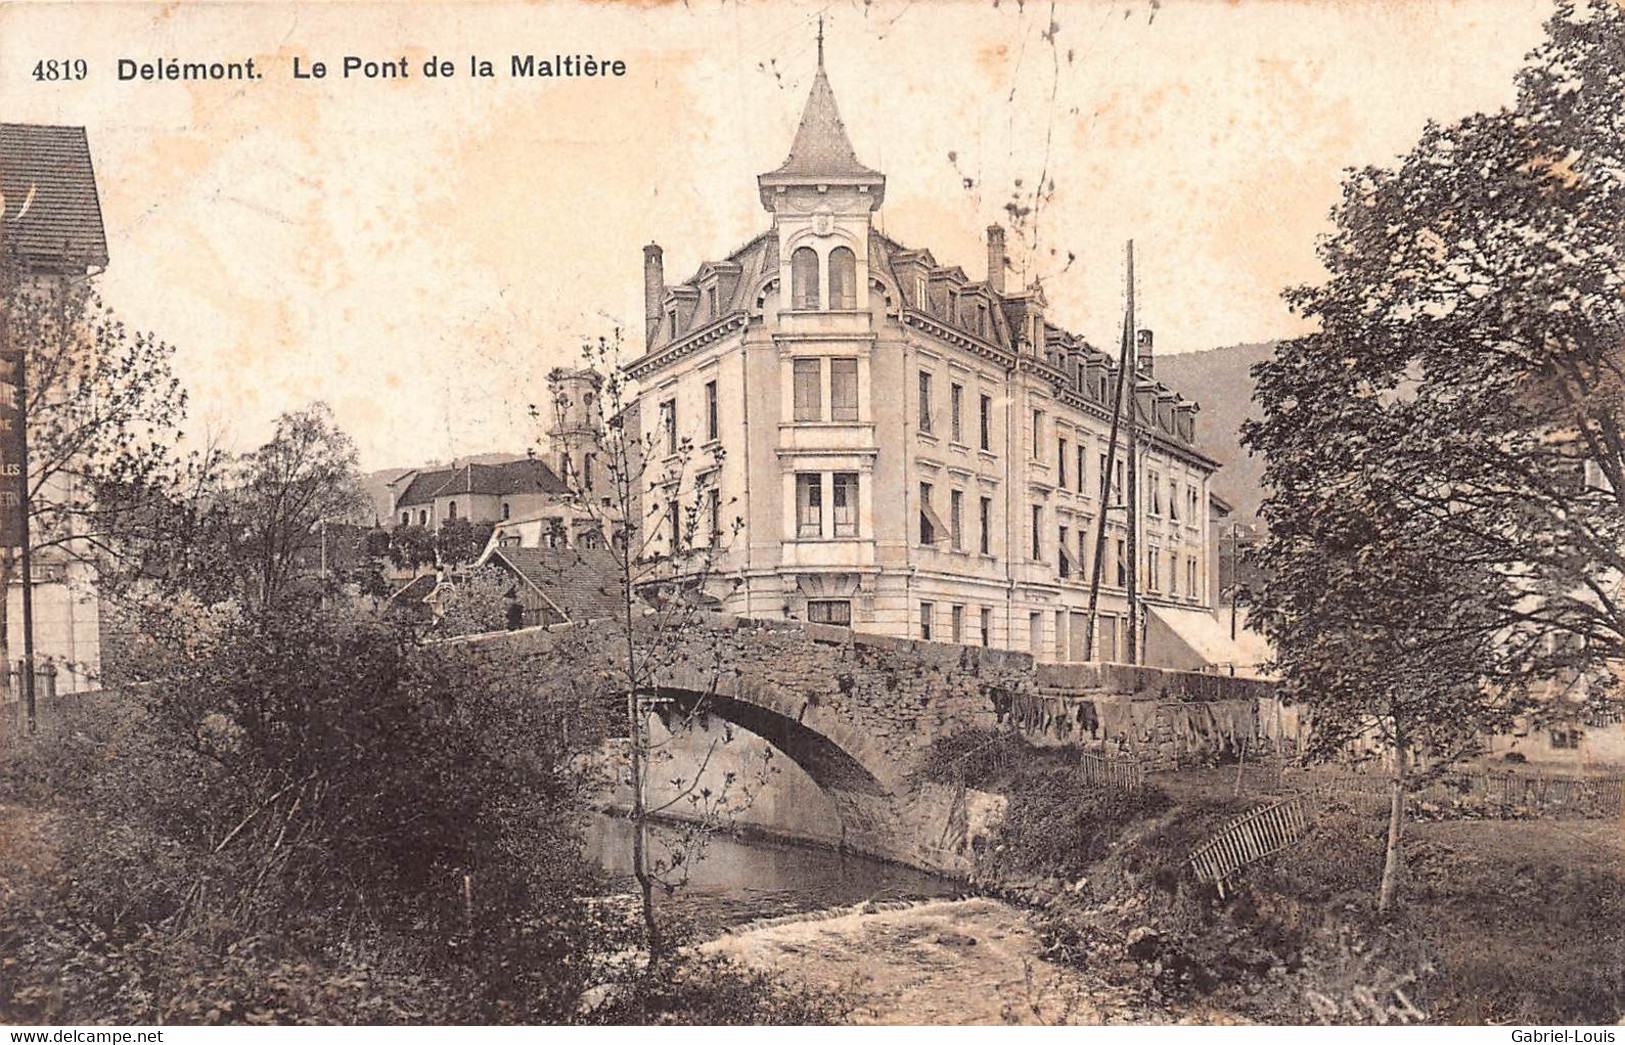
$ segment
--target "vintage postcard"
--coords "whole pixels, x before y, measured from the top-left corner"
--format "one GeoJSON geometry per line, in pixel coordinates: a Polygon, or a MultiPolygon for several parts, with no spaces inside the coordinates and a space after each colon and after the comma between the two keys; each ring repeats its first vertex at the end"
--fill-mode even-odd
{"type": "Polygon", "coordinates": [[[208,1028],[713,1025],[1167,1026],[1496,1026],[1513,1041],[1608,1045],[1625,1004],[1625,8],[1615,1],[1001,0],[18,3],[0,6],[0,1014],[14,1041],[154,1042],[208,1028]]]}

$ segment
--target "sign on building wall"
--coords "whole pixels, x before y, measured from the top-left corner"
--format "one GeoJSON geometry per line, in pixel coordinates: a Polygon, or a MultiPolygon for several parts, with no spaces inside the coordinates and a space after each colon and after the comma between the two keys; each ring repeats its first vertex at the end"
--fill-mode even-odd
{"type": "Polygon", "coordinates": [[[9,345],[0,345],[0,547],[16,547],[22,544],[24,532],[23,506],[24,500],[23,450],[22,371],[24,363],[23,353],[12,349],[9,345]]]}

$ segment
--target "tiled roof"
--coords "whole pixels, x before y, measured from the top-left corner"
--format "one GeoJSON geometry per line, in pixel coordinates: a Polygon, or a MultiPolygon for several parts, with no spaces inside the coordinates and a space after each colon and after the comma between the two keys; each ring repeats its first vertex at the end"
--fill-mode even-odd
{"type": "Polygon", "coordinates": [[[452,469],[441,469],[417,473],[395,502],[395,508],[429,504],[438,496],[462,494],[516,495],[525,493],[568,494],[568,486],[541,459],[521,458],[499,464],[470,464],[452,469]]]}
{"type": "Polygon", "coordinates": [[[434,575],[427,574],[415,578],[405,586],[390,596],[387,602],[408,605],[420,604],[433,592],[440,582],[434,575]]]}
{"type": "Polygon", "coordinates": [[[821,63],[818,68],[789,154],[785,161],[772,175],[796,177],[828,176],[838,179],[858,178],[867,179],[880,177],[879,172],[865,166],[858,161],[838,111],[833,92],[821,63]]]}
{"type": "Polygon", "coordinates": [[[430,504],[436,492],[445,486],[455,477],[457,469],[440,469],[420,472],[414,475],[411,482],[396,500],[395,505],[397,509],[404,506],[430,504]]]}
{"type": "Polygon", "coordinates": [[[500,559],[548,600],[566,620],[577,622],[610,618],[624,612],[623,580],[614,558],[604,549],[584,548],[531,548],[499,546],[491,550],[490,560],[500,559]]]}
{"type": "Polygon", "coordinates": [[[23,261],[46,268],[84,269],[107,264],[108,256],[102,214],[87,138],[83,128],[19,124],[0,124],[0,190],[5,198],[4,241],[23,261]]]}

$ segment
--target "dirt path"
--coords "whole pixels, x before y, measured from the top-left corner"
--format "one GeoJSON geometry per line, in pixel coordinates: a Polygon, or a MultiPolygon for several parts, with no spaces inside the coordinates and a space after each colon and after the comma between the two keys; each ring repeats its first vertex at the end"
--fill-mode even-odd
{"type": "Polygon", "coordinates": [[[1088,981],[1076,971],[1048,963],[1039,957],[1040,944],[1023,910],[991,899],[929,902],[900,910],[845,914],[832,918],[740,929],[706,946],[756,968],[776,973],[788,982],[844,992],[858,1001],[852,1022],[867,1025],[927,1024],[931,1025],[1088,1024],[1131,1022],[1135,1019],[1117,989],[1088,981]]]}

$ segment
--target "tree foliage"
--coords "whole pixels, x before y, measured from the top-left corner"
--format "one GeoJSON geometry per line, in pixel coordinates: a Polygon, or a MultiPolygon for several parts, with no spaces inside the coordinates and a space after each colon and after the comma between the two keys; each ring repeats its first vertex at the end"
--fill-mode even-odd
{"type": "Polygon", "coordinates": [[[1436,767],[1469,750],[1484,731],[1500,729],[1538,680],[1570,682],[1624,654],[1625,458],[1620,253],[1625,197],[1625,10],[1601,0],[1562,0],[1520,80],[1514,108],[1426,128],[1415,147],[1394,168],[1351,171],[1334,214],[1336,231],[1319,245],[1328,280],[1288,292],[1293,308],[1319,325],[1316,333],[1287,342],[1254,371],[1263,417],[1243,430],[1248,447],[1265,455],[1267,539],[1258,556],[1269,577],[1255,595],[1288,686],[1314,708],[1315,743],[1322,755],[1371,729],[1392,749],[1400,774],[1417,757],[1436,767]]]}

